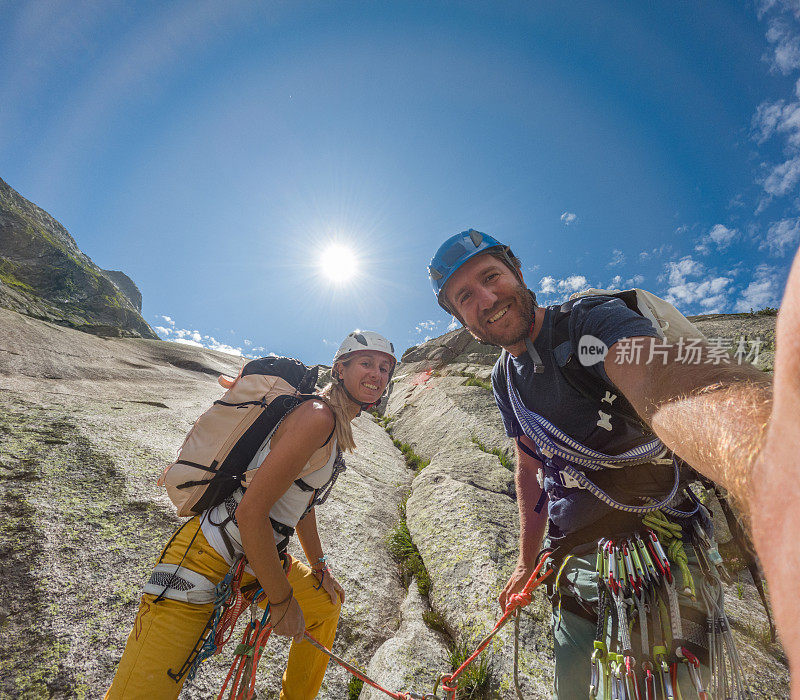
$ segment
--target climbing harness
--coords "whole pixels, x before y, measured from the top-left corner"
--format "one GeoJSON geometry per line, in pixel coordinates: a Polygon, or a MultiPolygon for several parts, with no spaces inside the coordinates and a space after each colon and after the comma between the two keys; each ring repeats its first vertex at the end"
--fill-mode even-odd
{"type": "Polygon", "coordinates": [[[191,653],[178,672],[168,671],[168,675],[178,683],[185,673],[188,681],[193,680],[201,663],[215,654],[219,653],[230,638],[236,623],[245,606],[245,597],[241,589],[241,580],[246,563],[245,557],[241,557],[235,561],[226,575],[214,589],[214,608],[207,624],[191,653]]]}

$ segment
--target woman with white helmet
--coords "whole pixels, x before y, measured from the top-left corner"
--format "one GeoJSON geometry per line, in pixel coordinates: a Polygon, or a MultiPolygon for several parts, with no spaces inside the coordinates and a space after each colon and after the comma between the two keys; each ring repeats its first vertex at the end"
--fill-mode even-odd
{"type": "MultiPolygon", "coordinates": [[[[280,696],[284,700],[308,700],[317,696],[329,658],[302,639],[305,629],[328,649],[333,644],[339,613],[346,594],[329,570],[317,528],[312,496],[298,482],[319,490],[343,468],[341,453],[355,448],[351,422],[363,410],[380,402],[396,365],[393,345],[377,332],[355,331],[347,336],[334,357],[331,382],[318,398],[305,401],[289,413],[260,447],[249,468],[256,469],[246,488],[240,487],[225,501],[188,521],[169,542],[159,562],[177,565],[216,584],[224,578],[237,556],[245,555],[248,566],[241,587],[257,581],[269,602],[273,633],[293,638],[280,696]],[[296,532],[309,565],[290,557],[277,542],[282,527],[296,532]]],[[[176,672],[190,657],[209,620],[213,604],[201,605],[147,593],[147,588],[107,698],[177,698],[187,675],[176,672]]]]}

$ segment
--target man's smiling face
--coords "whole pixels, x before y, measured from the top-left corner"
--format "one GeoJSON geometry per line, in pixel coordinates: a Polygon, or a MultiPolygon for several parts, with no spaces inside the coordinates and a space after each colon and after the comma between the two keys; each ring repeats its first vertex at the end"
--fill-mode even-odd
{"type": "Polygon", "coordinates": [[[443,291],[454,310],[460,315],[468,329],[480,340],[496,345],[506,347],[512,346],[524,339],[530,330],[534,312],[534,304],[528,291],[513,271],[501,261],[490,254],[482,254],[469,259],[455,271],[447,282],[443,291]]]}

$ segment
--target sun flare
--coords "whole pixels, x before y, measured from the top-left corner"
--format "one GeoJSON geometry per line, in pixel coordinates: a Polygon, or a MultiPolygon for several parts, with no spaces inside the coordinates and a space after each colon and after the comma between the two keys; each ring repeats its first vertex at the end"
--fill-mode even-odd
{"type": "Polygon", "coordinates": [[[337,283],[343,283],[353,278],[358,272],[359,266],[359,262],[353,250],[347,246],[338,243],[331,244],[324,248],[319,260],[319,265],[322,272],[325,277],[332,282],[337,283]]]}

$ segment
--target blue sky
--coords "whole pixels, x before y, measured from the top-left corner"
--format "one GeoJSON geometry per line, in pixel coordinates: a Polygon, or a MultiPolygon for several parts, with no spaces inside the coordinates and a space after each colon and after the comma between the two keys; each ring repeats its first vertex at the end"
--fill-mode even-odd
{"type": "Polygon", "coordinates": [[[356,327],[381,331],[401,350],[447,330],[450,319],[436,306],[427,279],[426,264],[442,240],[471,226],[507,242],[524,263],[526,280],[542,302],[554,302],[585,286],[641,286],[673,301],[685,313],[729,312],[777,305],[800,237],[800,1],[618,3],[614,2],[247,2],[190,0],[167,3],[75,2],[6,2],[0,9],[0,178],[59,219],[98,266],[127,272],[143,291],[143,315],[165,337],[246,354],[287,353],[310,362],[327,362],[341,338],[356,327]],[[320,271],[319,258],[331,240],[352,248],[361,263],[357,278],[337,284],[320,271]]]}

